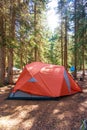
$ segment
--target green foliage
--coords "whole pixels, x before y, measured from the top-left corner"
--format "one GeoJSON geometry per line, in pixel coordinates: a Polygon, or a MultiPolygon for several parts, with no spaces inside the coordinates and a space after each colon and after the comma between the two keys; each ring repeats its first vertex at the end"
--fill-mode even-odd
{"type": "MultiPolygon", "coordinates": [[[[61,23],[59,23],[63,25],[63,33],[61,37],[61,25],[56,29],[54,34],[51,33],[48,28],[46,18],[46,9],[47,5],[46,4],[50,1],[48,0],[34,0],[28,1],[30,0],[24,1],[15,1],[13,2],[13,6],[15,10],[15,28],[14,37],[12,37],[11,26],[12,15],[10,12],[11,8],[11,1],[10,0],[1,2],[0,3],[4,6],[0,7],[1,14],[4,16],[3,28],[4,26],[4,37],[1,36],[3,36],[1,32],[0,33],[0,46],[5,45],[7,49],[12,48],[13,48],[14,54],[14,65],[19,68],[22,66],[35,60],[35,47],[37,47],[37,53],[39,56],[39,60],[45,62],[56,64],[61,64],[61,44],[60,42],[62,37],[63,43],[63,48],[65,43],[64,36],[65,31],[64,33],[65,28],[64,23],[65,25],[65,18],[67,15],[67,30],[68,38],[71,40],[68,40],[68,48],[67,46],[68,54],[68,66],[70,66],[75,63],[74,62],[74,54],[76,50],[78,53],[78,64],[82,64],[82,55],[81,55],[83,44],[85,47],[85,55],[87,58],[87,51],[86,53],[87,43],[86,45],[87,39],[87,22],[86,15],[84,11],[84,7],[81,3],[81,1],[79,2],[77,8],[76,13],[75,15],[74,4],[75,1],[58,0],[58,9],[57,13],[61,16],[60,19],[61,23]],[[76,19],[77,31],[75,36],[75,17],[76,19]],[[34,6],[36,3],[36,11],[35,13],[34,6]],[[75,38],[78,39],[75,45],[75,38]],[[71,30],[72,34],[70,35],[69,33],[71,30]],[[66,4],[67,6],[67,13],[66,10],[66,4]],[[36,18],[35,20],[35,16],[36,14],[36,18]],[[72,6],[69,5],[71,4],[72,6]]],[[[5,55],[8,56],[8,54],[5,55]]],[[[86,58],[85,61],[87,60],[86,58]]]]}

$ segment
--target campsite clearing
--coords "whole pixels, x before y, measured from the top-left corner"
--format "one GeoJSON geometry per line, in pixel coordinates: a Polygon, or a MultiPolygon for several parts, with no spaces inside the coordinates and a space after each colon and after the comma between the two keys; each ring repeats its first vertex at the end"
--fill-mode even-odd
{"type": "Polygon", "coordinates": [[[79,83],[82,87],[83,89],[83,93],[78,93],[74,95],[70,96],[63,97],[56,101],[54,100],[49,100],[45,101],[41,100],[42,101],[26,100],[6,100],[7,97],[12,87],[11,85],[0,88],[0,130],[78,130],[81,124],[81,122],[83,119],[87,119],[87,77],[84,78],[86,79],[82,82],[83,81],[79,81],[79,83]]]}

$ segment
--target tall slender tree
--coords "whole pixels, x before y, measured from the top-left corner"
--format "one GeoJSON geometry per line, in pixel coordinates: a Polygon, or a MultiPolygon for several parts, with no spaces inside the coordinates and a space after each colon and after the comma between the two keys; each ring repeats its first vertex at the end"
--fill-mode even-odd
{"type": "Polygon", "coordinates": [[[67,27],[68,23],[68,18],[67,13],[68,15],[67,6],[67,1],[65,0],[60,0],[58,3],[58,7],[60,11],[61,23],[60,22],[61,26],[61,32],[60,30],[61,34],[61,61],[62,65],[64,65],[67,70],[67,57],[68,59],[67,54],[67,42],[68,42],[67,38],[68,26],[67,27]]]}
{"type": "Polygon", "coordinates": [[[0,1],[0,85],[3,85],[5,81],[5,61],[6,47],[6,39],[5,34],[6,28],[6,24],[5,13],[4,15],[5,10],[4,3],[5,5],[4,1],[0,1]]]}
{"type": "Polygon", "coordinates": [[[10,0],[10,12],[11,20],[9,34],[11,40],[9,41],[12,43],[9,44],[8,51],[8,69],[7,82],[11,84],[13,83],[13,46],[15,38],[15,12],[16,14],[15,9],[15,0],[10,0]]]}

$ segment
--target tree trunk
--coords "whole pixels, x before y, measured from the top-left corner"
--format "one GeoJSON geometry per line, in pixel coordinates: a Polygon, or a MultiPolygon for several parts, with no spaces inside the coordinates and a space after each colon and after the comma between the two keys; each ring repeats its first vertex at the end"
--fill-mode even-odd
{"type": "Polygon", "coordinates": [[[8,57],[8,70],[7,73],[8,71],[7,76],[7,81],[9,84],[13,84],[13,50],[14,49],[10,48],[8,54],[9,52],[8,57]]]}
{"type": "Polygon", "coordinates": [[[77,20],[76,7],[77,0],[75,0],[75,5],[74,3],[75,8],[74,6],[75,10],[75,46],[74,44],[75,48],[75,52],[74,55],[75,57],[74,62],[75,60],[74,64],[75,68],[74,76],[76,80],[77,76],[77,50],[76,46],[77,42],[77,20]]]}
{"type": "Polygon", "coordinates": [[[34,35],[35,39],[34,37],[35,43],[36,44],[34,48],[35,56],[35,61],[38,61],[38,52],[37,39],[37,27],[36,29],[37,25],[37,4],[38,3],[34,2],[34,35]]]}
{"type": "Polygon", "coordinates": [[[64,65],[67,70],[67,15],[66,13],[65,24],[65,39],[64,52],[64,65]]]}
{"type": "Polygon", "coordinates": [[[83,47],[82,52],[82,56],[83,62],[82,61],[83,64],[83,68],[82,66],[83,70],[83,78],[84,80],[85,70],[85,65],[84,61],[85,61],[84,48],[84,44],[83,46],[82,49],[83,47]]]}
{"type": "Polygon", "coordinates": [[[13,82],[13,45],[15,37],[15,13],[14,0],[10,1],[11,3],[10,16],[11,14],[11,26],[10,31],[11,43],[10,48],[8,48],[9,53],[8,51],[9,54],[8,55],[8,71],[7,80],[9,84],[12,84],[13,82]]]}
{"type": "Polygon", "coordinates": [[[3,85],[5,82],[5,47],[3,46],[1,47],[0,48],[0,85],[3,85]]]}
{"type": "MultiPolygon", "coordinates": [[[[83,38],[82,51],[82,57],[83,63],[82,61],[83,65],[82,63],[83,73],[83,79],[84,81],[85,71],[85,53],[84,55],[85,51],[85,45],[84,47],[85,43],[85,38],[86,30],[84,26],[85,26],[84,22],[82,25],[84,29],[83,30],[83,38]]],[[[85,8],[83,8],[82,18],[85,19],[85,8]]],[[[82,0],[82,5],[84,5],[84,1],[82,0]]]]}
{"type": "Polygon", "coordinates": [[[20,55],[20,68],[23,69],[23,57],[21,49],[20,52],[21,50],[20,55]]]}
{"type": "Polygon", "coordinates": [[[5,42],[5,21],[3,17],[3,15],[1,15],[0,18],[0,34],[1,32],[0,37],[0,86],[2,86],[5,82],[5,53],[6,55],[5,50],[6,49],[5,42]]]}
{"type": "MultiPolygon", "coordinates": [[[[64,61],[63,63],[64,59],[63,48],[63,24],[62,26],[63,22],[61,21],[61,65],[64,65],[64,61]]],[[[62,16],[61,15],[61,20],[62,20],[62,16]]]]}

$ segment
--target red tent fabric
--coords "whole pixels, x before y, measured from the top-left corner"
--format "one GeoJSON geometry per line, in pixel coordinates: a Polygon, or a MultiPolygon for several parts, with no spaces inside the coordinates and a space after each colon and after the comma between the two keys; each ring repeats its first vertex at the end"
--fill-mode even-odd
{"type": "Polygon", "coordinates": [[[28,97],[29,95],[40,96],[54,97],[58,97],[67,95],[71,95],[77,93],[77,92],[81,92],[81,88],[78,85],[73,79],[71,75],[65,70],[64,66],[53,65],[51,64],[47,64],[39,62],[33,62],[33,63],[26,65],[22,73],[21,73],[19,78],[11,94],[10,93],[10,98],[19,97],[28,97]]]}

